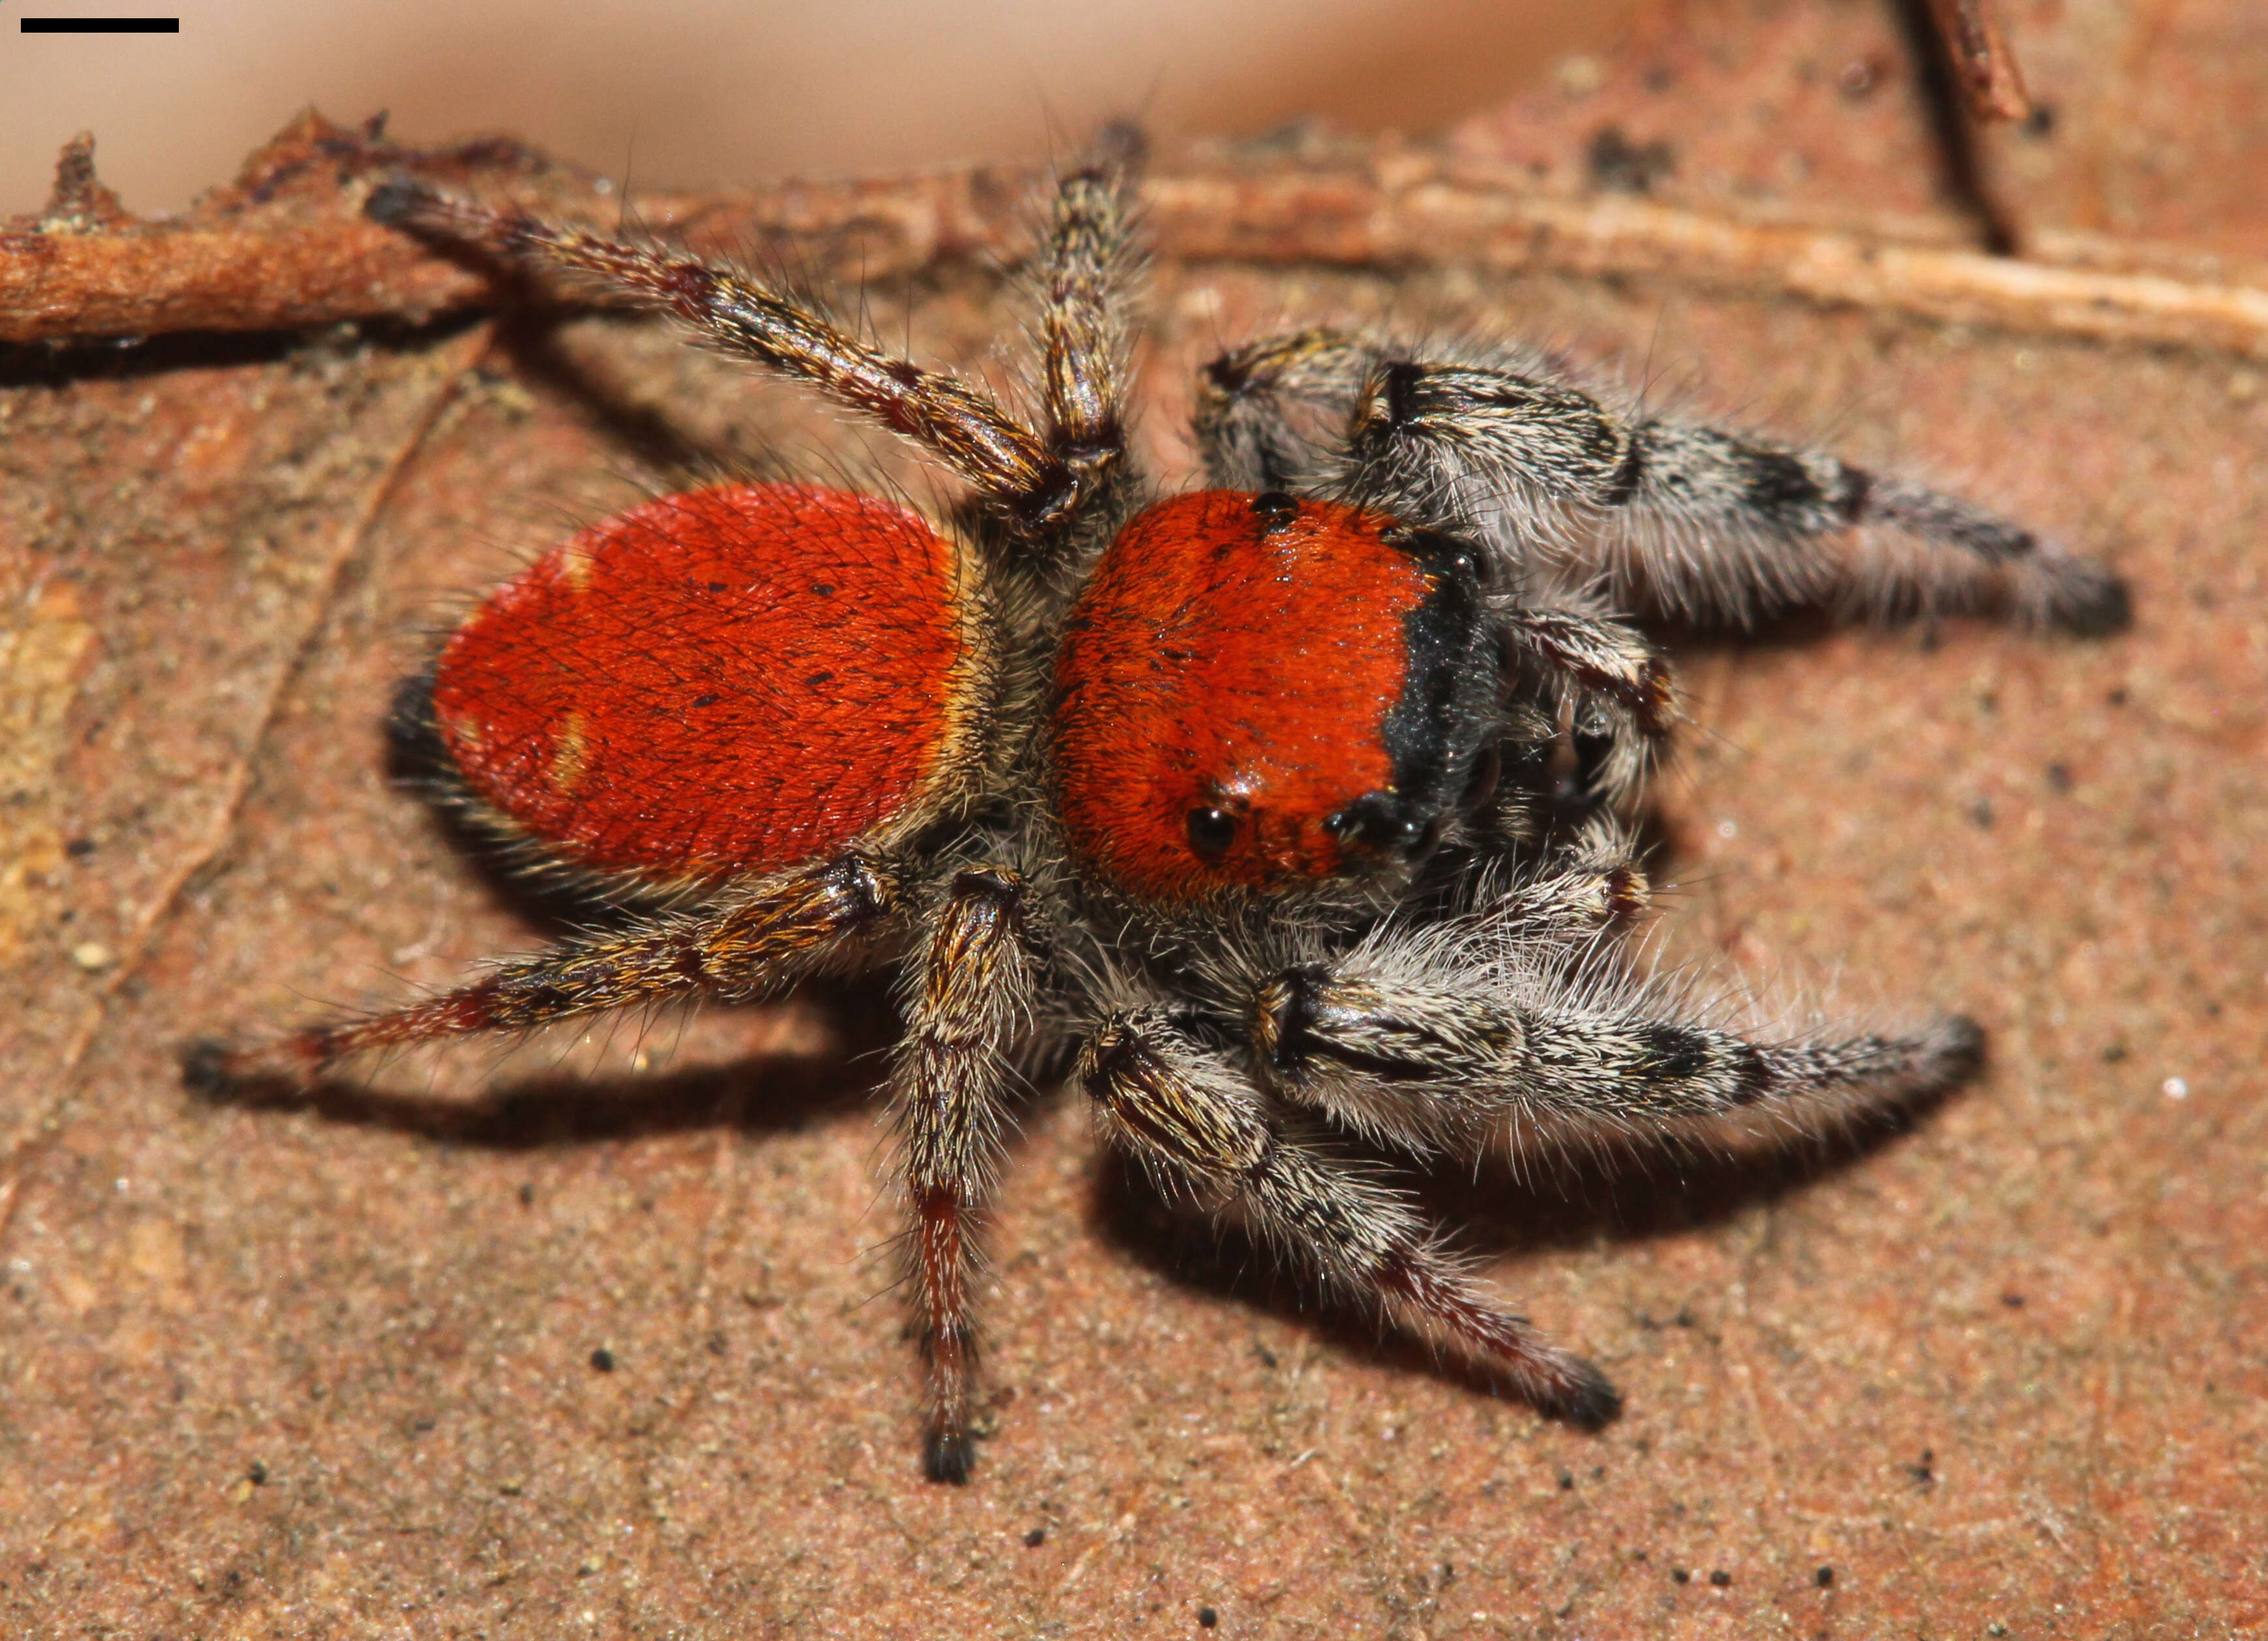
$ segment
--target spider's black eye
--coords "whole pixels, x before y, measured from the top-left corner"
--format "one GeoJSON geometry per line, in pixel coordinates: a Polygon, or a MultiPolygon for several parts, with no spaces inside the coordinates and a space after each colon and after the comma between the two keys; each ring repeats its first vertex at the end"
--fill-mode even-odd
{"type": "Polygon", "coordinates": [[[1263,529],[1271,530],[1280,528],[1291,523],[1298,516],[1299,504],[1292,496],[1280,490],[1270,490],[1256,495],[1250,502],[1251,510],[1263,519],[1263,529]]]}
{"type": "Polygon", "coordinates": [[[1199,857],[1207,859],[1219,858],[1233,841],[1237,824],[1234,815],[1220,809],[1208,806],[1190,810],[1186,820],[1186,830],[1191,847],[1199,857]]]}

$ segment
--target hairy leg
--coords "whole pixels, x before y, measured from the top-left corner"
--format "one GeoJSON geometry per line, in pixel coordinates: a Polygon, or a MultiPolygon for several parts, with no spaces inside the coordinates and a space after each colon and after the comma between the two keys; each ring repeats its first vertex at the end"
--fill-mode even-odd
{"type": "Polygon", "coordinates": [[[1255,491],[1308,489],[1330,482],[1372,364],[1372,350],[1354,336],[1327,329],[1314,329],[1264,338],[1220,356],[1199,372],[1193,429],[1211,483],[1224,489],[1255,491]]]}
{"type": "Polygon", "coordinates": [[[900,1165],[915,1223],[912,1256],[930,1401],[924,1468],[933,1481],[965,1483],[974,1461],[970,1424],[976,1351],[970,1287],[979,1216],[993,1186],[1012,1049],[1029,1027],[1036,978],[1021,925],[1022,884],[1005,870],[984,869],[961,872],[929,921],[929,939],[906,967],[908,1034],[894,1068],[895,1111],[901,1140],[900,1165]]]}
{"type": "Polygon", "coordinates": [[[1471,1153],[1497,1140],[1586,1133],[1634,1135],[1705,1127],[1727,1135],[1780,1136],[1823,1127],[1957,1084],[1981,1063],[1983,1034],[1969,1019],[1946,1016],[1914,1034],[1759,1041],[1713,1025],[1688,1021],[1629,978],[1607,953],[1538,957],[1485,915],[1453,928],[1408,927],[1381,931],[1343,959],[1281,974],[1257,990],[1252,1009],[1254,1046],[1284,1096],[1374,1137],[1418,1150],[1471,1153]]]}
{"type": "Polygon", "coordinates": [[[1587,946],[1630,925],[1650,905],[1651,886],[1638,859],[1637,840],[1619,817],[1610,813],[1594,813],[1547,854],[1525,861],[1512,873],[1497,868],[1467,874],[1475,887],[1461,902],[1465,924],[1487,927],[1503,951],[1519,950],[1533,956],[1587,946]]]}
{"type": "Polygon", "coordinates": [[[1492,1368],[1541,1410],[1587,1427],[1602,1424],[1618,1409],[1616,1393],[1592,1365],[1548,1344],[1526,1321],[1495,1307],[1440,1247],[1405,1196],[1279,1130],[1250,1084],[1186,1029],[1170,1009],[1153,1007],[1124,1011],[1108,1019],[1083,1047],[1075,1076],[1116,1137],[1167,1181],[1189,1189],[1222,1212],[1237,1215],[1344,1297],[1374,1304],[1401,1321],[1492,1368]]]}
{"type": "Polygon", "coordinates": [[[1126,417],[1139,261],[1134,241],[1132,185],[1143,158],[1142,138],[1131,127],[1110,129],[1090,160],[1062,176],[1049,206],[1046,235],[1037,269],[1048,443],[1089,490],[1107,482],[1125,458],[1126,417]]]}
{"type": "Polygon", "coordinates": [[[184,1075],[193,1086],[215,1087],[267,1073],[308,1078],[351,1053],[478,1033],[531,1030],[576,1016],[699,995],[744,1000],[777,989],[852,949],[895,909],[900,886],[891,868],[854,855],[796,871],[699,912],[658,914],[616,931],[563,940],[549,950],[504,961],[484,978],[403,1008],[311,1026],[271,1041],[239,1048],[200,1041],[184,1050],[184,1075]]]}
{"type": "Polygon", "coordinates": [[[398,180],[373,191],[366,209],[373,219],[585,280],[616,299],[667,313],[710,346],[813,386],[841,407],[874,424],[910,438],[968,482],[1020,527],[1044,528],[1074,506],[1081,488],[1073,469],[1040,438],[1005,414],[987,394],[947,374],[924,370],[863,343],[810,308],[733,271],[450,197],[418,183],[398,180]]]}
{"type": "Polygon", "coordinates": [[[1616,607],[1740,624],[1798,603],[1839,602],[1880,614],[1974,604],[2004,585],[2021,614],[2092,637],[2123,627],[2129,609],[2124,584],[2103,569],[1982,508],[1906,480],[1873,475],[1822,452],[1604,403],[1543,355],[1475,350],[1432,360],[1340,333],[1317,331],[1257,342],[1209,366],[1198,429],[1215,472],[1339,490],[1419,520],[1480,529],[1532,586],[1595,594],[1616,607]],[[1845,538],[1867,526],[1887,527],[1916,545],[1902,556],[1856,552],[1845,538]]]}

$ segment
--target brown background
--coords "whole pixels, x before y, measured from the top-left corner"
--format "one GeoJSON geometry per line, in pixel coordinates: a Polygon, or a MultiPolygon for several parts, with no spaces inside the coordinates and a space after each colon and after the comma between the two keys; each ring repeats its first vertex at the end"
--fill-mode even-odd
{"type": "MultiPolygon", "coordinates": [[[[782,394],[630,323],[155,342],[145,350],[11,356],[0,414],[0,570],[10,606],[0,738],[0,1062],[10,1151],[0,1182],[0,1610],[20,1633],[127,1635],[1182,1635],[1211,1606],[1222,1636],[2224,1636],[2266,1628],[2263,1056],[2268,1045],[2261,539],[2268,366],[2223,353],[2112,347],[1715,295],[1668,280],[1297,270],[1216,262],[1157,269],[1144,431],[1168,481],[1186,475],[1183,383],[1219,340],[1327,314],[1540,336],[1705,406],[1959,485],[2118,564],[2138,589],[2135,631],[2093,647],[1968,625],[1687,650],[1694,726],[1660,794],[1668,953],[1778,997],[1829,991],[1842,1015],[1963,1007],[1993,1033],[1985,1079],[1858,1157],[1741,1167],[1703,1159],[1440,1186],[1436,1196],[1521,1307],[1617,1379],[1630,1412],[1597,1438],[1543,1424],[1176,1230],[1094,1153],[1083,1112],[1058,1091],[1036,1098],[1012,1159],[987,1299],[995,1431],[966,1490],[916,1479],[916,1379],[885,1245],[895,1233],[868,1100],[887,1011],[866,992],[391,1066],[306,1109],[210,1107],[181,1093],[171,1056],[185,1037],[441,982],[555,925],[479,874],[383,772],[387,692],[455,599],[632,487],[671,444],[906,467],[782,394]]],[[[1600,129],[1664,150],[1650,186],[1673,202],[1953,233],[1897,33],[1873,7],[1725,5],[1679,13],[1444,139],[1455,155],[1530,165],[1538,188],[1587,188],[1600,129]]],[[[2019,10],[2016,35],[2052,128],[1993,139],[1997,171],[2035,222],[2260,258],[2263,22],[2240,0],[2019,10]]],[[[970,370],[1005,375],[1014,295],[983,269],[947,263],[869,294],[880,333],[970,370]]]]}
{"type": "Polygon", "coordinates": [[[80,129],[98,132],[107,176],[137,211],[174,211],[218,181],[291,110],[311,102],[342,120],[390,109],[397,129],[430,142],[468,131],[508,129],[562,156],[645,185],[741,182],[786,173],[841,175],[1047,155],[1102,120],[1137,111],[1157,134],[1242,135],[1318,112],[1363,129],[1432,130],[1498,99],[1563,53],[1598,50],[1624,31],[1639,0],[39,0],[40,13],[180,12],[181,33],[161,37],[0,33],[0,213],[33,209],[44,195],[54,149],[80,129]]]}

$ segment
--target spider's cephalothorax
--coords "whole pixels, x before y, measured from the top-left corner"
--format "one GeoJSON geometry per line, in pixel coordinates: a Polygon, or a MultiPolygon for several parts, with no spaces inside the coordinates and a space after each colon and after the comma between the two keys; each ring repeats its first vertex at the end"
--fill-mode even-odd
{"type": "Polygon", "coordinates": [[[709,345],[759,362],[915,442],[968,486],[947,518],[815,485],[732,483],[650,501],[556,548],[481,604],[438,654],[426,710],[459,802],[524,854],[646,909],[423,1001],[247,1047],[193,1049],[194,1081],[315,1075],[349,1054],[682,997],[754,998],[821,970],[896,963],[907,1027],[890,1082],[929,1393],[928,1473],[961,1481],[971,1465],[971,1262],[1018,1069],[1069,1063],[1103,1130],[1174,1191],[1242,1221],[1322,1283],[1472,1357],[1546,1411],[1595,1424],[1617,1406],[1603,1377],[1486,1299],[1401,1192],[1331,1140],[1333,1130],[1426,1158],[1572,1132],[1788,1131],[1948,1085],[1977,1062],[1980,1034],[1959,1017],[1906,1035],[1760,1041],[1686,1018],[1621,960],[1609,936],[1644,904],[1646,887],[1620,816],[1676,713],[1665,666],[1623,609],[1743,620],[1795,600],[1903,607],[2001,599],[2066,629],[2107,631],[2124,615],[2117,579],[1970,504],[1811,453],[1602,403],[1535,355],[1412,350],[1321,330],[1258,342],[1207,367],[1196,429],[1216,489],[1155,498],[1127,457],[1126,358],[1134,276],[1126,167],[1113,160],[1064,177],[1035,263],[1043,352],[1036,417],[1016,417],[973,386],[891,357],[745,276],[393,183],[371,199],[378,219],[667,311],[709,345]],[[1886,529],[1912,550],[1876,559],[1857,547],[1886,529]]]}

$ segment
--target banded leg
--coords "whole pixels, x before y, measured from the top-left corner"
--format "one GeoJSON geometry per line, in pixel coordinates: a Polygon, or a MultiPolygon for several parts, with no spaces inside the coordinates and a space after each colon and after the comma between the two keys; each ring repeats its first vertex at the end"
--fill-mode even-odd
{"type": "Polygon", "coordinates": [[[670,314],[706,344],[729,355],[752,360],[811,386],[859,418],[911,439],[967,481],[1019,525],[1036,528],[1053,523],[1074,504],[1080,488],[1066,462],[980,389],[946,373],[926,371],[861,342],[806,306],[729,270],[539,220],[525,213],[491,210],[451,197],[416,182],[397,180],[373,190],[365,210],[373,219],[583,279],[614,298],[670,314]]]}
{"type": "Polygon", "coordinates": [[[549,950],[504,961],[484,978],[402,1008],[306,1027],[276,1041],[237,1049],[206,1041],[190,1045],[184,1056],[184,1077],[195,1088],[217,1088],[261,1074],[284,1074],[305,1081],[344,1056],[367,1050],[494,1031],[528,1031],[580,1015],[699,995],[740,1000],[775,990],[851,950],[895,909],[900,884],[890,867],[851,855],[794,872],[703,911],[652,916],[616,931],[563,940],[549,950]]]}
{"type": "Polygon", "coordinates": [[[1540,1410],[1588,1428],[1602,1424],[1618,1410],[1620,1399],[1596,1367],[1547,1343],[1525,1321],[1496,1309],[1441,1248],[1404,1196],[1278,1130],[1250,1084],[1189,1034],[1166,1008],[1145,1008],[1114,1014],[1084,1045],[1075,1076],[1116,1138],[1167,1181],[1191,1191],[1219,1211],[1237,1215],[1343,1297],[1377,1305],[1388,1314],[1493,1368],[1540,1410]]]}
{"type": "Polygon", "coordinates": [[[1132,127],[1112,129],[1092,160],[1061,178],[1052,202],[1038,270],[1047,433],[1051,451],[1078,475],[1085,490],[1099,487],[1123,461],[1138,260],[1133,241],[1131,188],[1143,157],[1142,137],[1132,127]]]}
{"type": "Polygon", "coordinates": [[[1637,1134],[1706,1125],[1760,1138],[1812,1130],[1955,1085],[1981,1063],[1983,1034],[1971,1019],[1946,1016],[1913,1034],[1758,1042],[1727,1029],[1671,1019],[1605,960],[1521,972],[1509,966],[1503,946],[1474,938],[1462,945],[1403,929],[1373,938],[1342,961],[1285,973],[1261,989],[1254,1002],[1253,1041],[1285,1099],[1315,1108],[1359,1132],[1423,1152],[1440,1149],[1469,1156],[1494,1141],[1588,1132],[1637,1134]]]}
{"type": "Polygon", "coordinates": [[[994,1183],[1010,1070],[1009,1055],[1029,1025],[1035,978],[1022,929],[1022,883],[1005,870],[962,872],[931,918],[926,946],[909,962],[906,978],[908,1034],[894,1068],[895,1113],[902,1145],[899,1163],[915,1222],[912,1255],[930,1403],[924,1463],[932,1481],[965,1483],[973,1461],[970,1421],[976,1359],[970,1289],[979,1215],[994,1183]]]}
{"type": "Polygon", "coordinates": [[[1792,605],[1837,601],[1876,614],[1980,602],[2004,578],[2021,614],[2090,637],[2118,629],[2129,617],[2124,584],[2106,570],[1978,506],[1905,480],[1874,476],[1825,453],[1603,404],[1543,355],[1499,352],[1425,361],[1332,333],[1309,333],[1232,355],[1212,369],[1239,381],[1248,405],[1214,413],[1226,459],[1263,448],[1312,485],[1329,485],[1418,520],[1481,528],[1528,575],[1555,569],[1568,591],[1601,594],[1617,608],[1645,609],[1707,622],[1748,622],[1792,605]],[[1840,538],[1862,526],[1888,526],[1930,549],[1897,557],[1861,554],[1840,538]],[[1341,430],[1336,446],[1307,430],[1336,422],[1341,430]],[[1249,423],[1292,429],[1272,443],[1249,423]],[[1557,563],[1537,562],[1532,544],[1541,544],[1557,563]]]}

